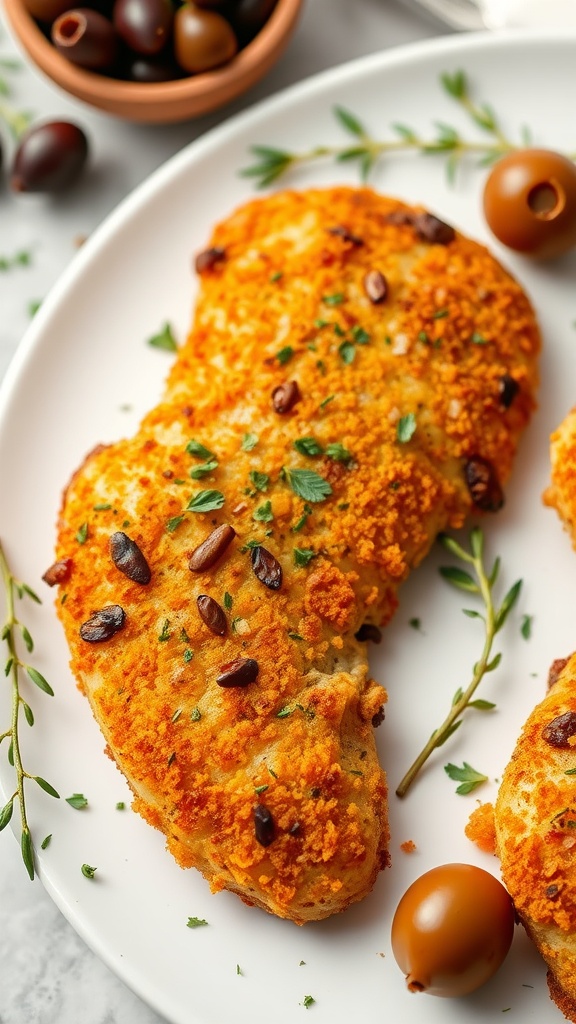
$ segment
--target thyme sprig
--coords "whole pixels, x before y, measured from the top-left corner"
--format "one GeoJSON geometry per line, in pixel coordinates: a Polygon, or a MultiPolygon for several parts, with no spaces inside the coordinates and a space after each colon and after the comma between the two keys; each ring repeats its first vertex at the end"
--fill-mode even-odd
{"type": "Polygon", "coordinates": [[[485,638],[481,656],[474,666],[471,681],[466,689],[458,688],[453,698],[450,710],[441,725],[434,730],[428,741],[403,778],[396,790],[396,796],[404,797],[421,769],[433,752],[447,741],[462,724],[462,715],[470,707],[484,712],[495,707],[491,702],[472,699],[477,688],[485,675],[498,667],[502,657],[500,653],[492,655],[493,643],[497,633],[502,629],[511,610],[519,597],[522,581],[516,581],[506,594],[499,607],[494,604],[493,589],[499,575],[500,559],[496,559],[489,574],[484,565],[484,538],[480,528],[474,527],[470,534],[470,550],[465,549],[453,539],[441,534],[439,538],[445,548],[468,566],[472,572],[453,566],[440,568],[440,573],[452,586],[481,598],[485,609],[484,614],[472,609],[462,609],[468,617],[479,619],[484,623],[485,638]]]}
{"type": "MultiPolygon", "coordinates": [[[[479,166],[488,166],[506,154],[531,144],[531,133],[526,127],[521,128],[521,139],[517,145],[504,133],[493,109],[486,102],[478,102],[473,99],[469,81],[463,69],[451,73],[445,72],[440,75],[440,86],[462,109],[475,126],[484,133],[484,138],[470,140],[464,137],[457,128],[444,122],[435,122],[433,135],[425,137],[413,128],[402,123],[393,123],[390,127],[395,137],[384,140],[375,138],[355,114],[339,105],[333,108],[334,117],[352,140],[340,145],[320,145],[299,153],[266,145],[253,145],[250,149],[257,162],[239,171],[242,176],[254,178],[257,187],[264,188],[288,172],[320,159],[332,158],[338,162],[357,162],[362,182],[366,182],[379,158],[410,151],[427,155],[443,155],[446,159],[446,170],[449,181],[453,182],[459,165],[464,158],[475,158],[479,166]]],[[[576,152],[569,157],[576,160],[576,152]]]]}
{"type": "Polygon", "coordinates": [[[35,685],[46,694],[53,695],[53,690],[42,674],[28,662],[21,659],[18,653],[18,635],[30,655],[35,645],[28,629],[16,613],[16,598],[28,597],[37,603],[41,603],[39,598],[28,585],[18,580],[12,574],[0,543],[0,569],[4,586],[6,605],[6,619],[0,636],[7,646],[8,656],[5,666],[5,675],[10,678],[12,695],[10,726],[0,734],[0,744],[5,740],[9,740],[8,759],[15,772],[15,790],[0,811],[0,830],[4,829],[11,820],[15,801],[19,804],[21,827],[21,852],[25,866],[31,879],[35,876],[33,843],[26,812],[25,781],[33,781],[52,797],[59,798],[58,792],[44,779],[25,770],[23,766],[19,735],[20,715],[21,710],[29,726],[34,725],[34,716],[31,708],[22,695],[20,688],[20,673],[24,672],[35,685]]]}

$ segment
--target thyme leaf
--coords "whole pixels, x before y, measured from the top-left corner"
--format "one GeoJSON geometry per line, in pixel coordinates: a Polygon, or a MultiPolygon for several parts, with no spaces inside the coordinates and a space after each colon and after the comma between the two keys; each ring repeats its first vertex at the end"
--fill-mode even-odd
{"type": "Polygon", "coordinates": [[[4,739],[9,739],[8,760],[15,773],[15,791],[0,812],[0,831],[7,826],[12,817],[15,801],[19,802],[22,858],[30,879],[35,877],[34,851],[30,827],[27,819],[25,785],[27,781],[35,782],[45,793],[59,799],[59,794],[53,786],[40,776],[31,774],[24,768],[20,744],[20,712],[22,711],[29,726],[34,726],[34,716],[32,710],[21,694],[20,687],[21,672],[25,672],[29,679],[41,690],[49,696],[53,696],[53,690],[42,674],[35,667],[20,659],[15,636],[21,637],[29,654],[33,649],[33,641],[29,631],[16,614],[16,598],[22,599],[26,596],[39,604],[39,598],[29,586],[14,577],[9,567],[1,543],[0,546],[0,568],[4,589],[6,605],[6,619],[0,635],[6,646],[8,655],[5,667],[5,675],[11,687],[11,717],[9,727],[0,734],[0,742],[4,739]]]}
{"type": "Polygon", "coordinates": [[[465,795],[473,791],[480,785],[488,780],[487,776],[476,771],[471,765],[464,761],[462,767],[449,763],[443,767],[449,778],[460,783],[455,792],[460,795],[465,795]]]}
{"type": "Polygon", "coordinates": [[[457,690],[448,713],[441,725],[435,730],[401,781],[395,793],[400,797],[405,796],[420,770],[437,747],[446,742],[461,725],[464,712],[471,707],[482,711],[491,709],[492,703],[473,699],[476,690],[486,673],[494,671],[500,663],[501,654],[492,655],[492,646],[497,633],[505,623],[520,594],[522,581],[518,580],[509,590],[498,607],[495,603],[493,589],[499,572],[500,560],[496,559],[491,571],[487,572],[484,562],[484,539],[481,529],[475,526],[469,535],[470,549],[465,549],[452,538],[441,534],[439,539],[445,548],[469,567],[470,572],[454,567],[440,569],[442,577],[458,589],[463,589],[480,597],[484,605],[484,615],[478,616],[484,626],[484,643],[480,658],[473,667],[472,678],[467,688],[457,690]]]}

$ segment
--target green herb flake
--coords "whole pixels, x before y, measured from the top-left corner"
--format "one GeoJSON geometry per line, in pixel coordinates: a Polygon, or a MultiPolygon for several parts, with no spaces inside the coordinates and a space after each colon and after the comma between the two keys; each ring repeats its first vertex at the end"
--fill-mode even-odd
{"type": "Polygon", "coordinates": [[[89,527],[87,522],[84,522],[79,528],[75,536],[77,542],[82,545],[85,543],[88,538],[89,532],[89,527]]]}
{"type": "Polygon", "coordinates": [[[196,722],[200,721],[200,720],[202,716],[200,711],[198,707],[195,707],[192,711],[190,715],[191,721],[196,722]]]}
{"type": "Polygon", "coordinates": [[[281,365],[284,365],[290,361],[294,354],[294,349],[288,345],[279,350],[276,354],[276,358],[281,365]]]}
{"type": "Polygon", "coordinates": [[[40,844],[40,848],[43,850],[47,849],[52,839],[52,834],[48,834],[40,844]]]}
{"type": "Polygon", "coordinates": [[[352,454],[339,442],[336,442],[326,445],[326,455],[333,460],[347,463],[352,460],[352,454]]]}
{"type": "Polygon", "coordinates": [[[219,510],[224,504],[225,498],[221,491],[209,489],[200,491],[195,495],[191,499],[186,507],[188,511],[199,513],[205,513],[210,511],[219,510]]]}
{"type": "Polygon", "coordinates": [[[269,486],[270,478],[268,474],[257,471],[251,471],[249,475],[253,485],[259,492],[265,492],[269,486]]]}
{"type": "Polygon", "coordinates": [[[173,714],[171,719],[172,723],[176,723],[180,717],[182,713],[182,708],[178,708],[173,714]]]}
{"type": "Polygon", "coordinates": [[[309,516],[312,512],[312,508],[307,504],[305,504],[303,510],[302,514],[300,518],[291,528],[292,532],[300,532],[306,523],[309,516]]]}
{"type": "Polygon", "coordinates": [[[259,439],[258,435],[249,432],[244,434],[241,444],[241,450],[245,452],[252,451],[258,443],[259,439]]]}
{"type": "Polygon", "coordinates": [[[462,767],[450,763],[444,766],[444,770],[450,779],[461,783],[456,789],[456,794],[465,795],[473,791],[480,785],[488,780],[487,776],[478,772],[464,761],[462,767]]]}
{"type": "Polygon", "coordinates": [[[291,469],[284,467],[283,471],[288,484],[294,493],[305,501],[313,503],[318,503],[323,501],[332,494],[332,488],[328,481],[314,471],[303,469],[291,469]]]}
{"type": "Polygon", "coordinates": [[[297,567],[306,567],[317,554],[313,549],[308,549],[294,548],[293,555],[294,553],[294,562],[297,567]]]}
{"type": "Polygon", "coordinates": [[[274,518],[271,501],[269,500],[256,509],[253,514],[253,518],[255,521],[267,523],[272,522],[274,518]]]}
{"type": "Polygon", "coordinates": [[[178,346],[170,325],[167,321],[161,330],[161,331],[149,338],[147,343],[152,347],[171,352],[178,352],[178,346]]]}
{"type": "Polygon", "coordinates": [[[293,445],[298,452],[304,456],[313,457],[323,454],[323,449],[320,443],[312,436],[306,436],[294,440],[293,445]]]}
{"type": "Polygon", "coordinates": [[[487,340],[483,335],[478,332],[474,332],[471,336],[470,340],[472,344],[479,345],[484,345],[489,344],[487,340]]]}
{"type": "Polygon", "coordinates": [[[200,442],[195,439],[191,439],[187,444],[185,449],[186,453],[205,460],[209,460],[215,457],[213,452],[208,449],[200,442]]]}
{"type": "Polygon", "coordinates": [[[75,809],[79,810],[83,809],[88,806],[88,800],[83,794],[79,793],[73,793],[71,797],[66,798],[66,802],[75,809]]]}
{"type": "Polygon", "coordinates": [[[283,277],[283,271],[279,270],[272,273],[269,278],[270,282],[274,283],[282,279],[283,277]]]}
{"type": "Polygon", "coordinates": [[[225,592],[223,597],[223,601],[224,607],[227,611],[231,611],[233,604],[233,599],[229,592],[225,592]]]}
{"type": "Polygon", "coordinates": [[[161,631],[158,637],[158,641],[162,643],[166,642],[171,638],[170,622],[168,618],[166,618],[163,623],[161,631]]]}
{"type": "Polygon", "coordinates": [[[410,627],[417,631],[421,631],[421,621],[419,617],[414,617],[409,620],[410,627]]]}
{"type": "Polygon", "coordinates": [[[38,299],[34,300],[30,300],[27,307],[28,315],[32,318],[36,315],[42,304],[42,300],[38,299]]]}
{"type": "Polygon", "coordinates": [[[316,1002],[315,998],[311,995],[306,995],[303,1000],[302,1004],[304,1008],[308,1009],[316,1002]]]}
{"type": "Polygon", "coordinates": [[[193,480],[198,480],[212,473],[218,466],[218,459],[213,458],[198,465],[191,470],[189,475],[193,480]]]}
{"type": "Polygon", "coordinates": [[[125,810],[125,802],[123,801],[118,801],[115,806],[115,810],[121,811],[125,810]]]}
{"type": "Polygon", "coordinates": [[[111,509],[112,505],[108,503],[98,503],[93,506],[93,510],[96,511],[106,511],[111,509]]]}
{"type": "Polygon", "coordinates": [[[208,925],[208,921],[195,916],[193,917],[189,917],[187,923],[187,927],[192,929],[208,925]]]}
{"type": "Polygon", "coordinates": [[[396,432],[398,441],[403,444],[409,442],[413,436],[416,430],[416,419],[414,413],[409,413],[406,415],[399,418],[396,432]]]}
{"type": "Polygon", "coordinates": [[[81,867],[81,871],[83,876],[89,879],[94,879],[97,868],[90,865],[84,862],[81,867]]]}
{"type": "Polygon", "coordinates": [[[524,614],[522,618],[521,627],[520,631],[523,638],[527,640],[531,638],[532,633],[533,615],[524,614]]]}
{"type": "Polygon", "coordinates": [[[185,663],[187,664],[193,659],[194,655],[194,653],[192,649],[188,648],[186,648],[183,654],[183,658],[185,663]]]}
{"type": "Polygon", "coordinates": [[[333,394],[331,395],[330,395],[326,398],[320,403],[319,408],[322,410],[330,403],[334,400],[336,396],[333,394]]]}
{"type": "Polygon", "coordinates": [[[340,292],[322,296],[322,300],[326,305],[334,307],[339,305],[343,303],[345,299],[344,294],[340,292]]]}
{"type": "Polygon", "coordinates": [[[173,533],[185,519],[185,516],[179,515],[168,520],[166,524],[166,529],[168,533],[173,533]]]}
{"type": "Polygon", "coordinates": [[[347,365],[351,365],[355,358],[356,354],[356,350],[354,345],[350,340],[345,340],[340,345],[338,349],[338,353],[343,362],[347,365]]]}
{"type": "Polygon", "coordinates": [[[432,314],[432,319],[436,320],[444,318],[449,316],[449,311],[447,308],[443,308],[436,311],[432,314]]]}
{"type": "Polygon", "coordinates": [[[359,325],[352,326],[351,333],[353,338],[356,344],[363,345],[367,345],[370,341],[370,334],[363,328],[359,325]]]}
{"type": "Polygon", "coordinates": [[[284,718],[290,716],[293,712],[293,708],[289,706],[285,706],[277,712],[276,717],[280,718],[284,718]]]}
{"type": "Polygon", "coordinates": [[[296,632],[291,631],[289,632],[288,633],[288,637],[293,640],[300,641],[304,641],[305,638],[303,636],[296,632]]]}
{"type": "Polygon", "coordinates": [[[254,792],[258,795],[259,795],[264,792],[269,788],[268,784],[263,784],[254,787],[254,792]]]}

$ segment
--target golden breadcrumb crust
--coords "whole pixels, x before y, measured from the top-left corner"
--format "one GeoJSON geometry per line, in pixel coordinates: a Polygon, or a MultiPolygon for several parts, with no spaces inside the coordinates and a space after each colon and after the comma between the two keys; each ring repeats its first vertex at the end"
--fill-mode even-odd
{"type": "Polygon", "coordinates": [[[412,208],[366,189],[335,189],[280,193],[250,202],[218,225],[198,263],[202,280],[192,331],[172,367],[163,401],[147,415],[135,437],[92,452],[65,492],[58,530],[57,559],[71,561],[57,606],[71,650],[72,668],[106,737],[108,748],[134,790],[136,810],[167,835],[168,846],[181,865],[199,867],[214,889],[229,888],[251,903],[299,923],[328,916],[366,895],[388,858],[386,783],[376,755],[372,726],[381,720],[386,691],[369,677],[365,644],[354,638],[362,624],[383,624],[394,614],[398,586],[425,555],[439,530],[460,526],[473,506],[465,471],[470,460],[481,456],[501,484],[509,474],[518,438],[533,409],[539,336],[531,306],[522,290],[484,248],[460,235],[440,243],[421,238],[412,208]],[[150,562],[151,582],[145,585],[128,580],[110,560],[110,535],[125,531],[150,562]],[[187,564],[195,548],[219,525],[230,524],[237,535],[210,569],[192,573],[187,564]],[[122,606],[126,624],[109,639],[95,644],[79,636],[80,625],[109,604],[122,606]],[[258,677],[246,687],[223,688],[216,681],[223,667],[239,657],[257,660],[258,677]],[[263,546],[283,569],[282,586],[274,590],[253,572],[251,543],[263,546]],[[214,635],[197,612],[198,596],[209,595],[227,615],[226,635],[214,635]],[[204,513],[187,510],[192,497],[206,489],[221,493],[223,506],[204,513]],[[274,840],[258,838],[254,807],[273,821],[274,840]],[[376,272],[385,278],[385,298],[366,286],[366,274],[376,272]],[[298,398],[286,411],[278,411],[278,389],[298,398]],[[502,400],[502,379],[513,382],[513,401],[502,400]]]}
{"type": "Polygon", "coordinates": [[[549,968],[549,983],[552,997],[570,1020],[576,1021],[576,810],[574,776],[576,769],[576,653],[565,662],[546,696],[530,715],[504,774],[495,807],[496,849],[501,860],[503,880],[513,899],[517,911],[549,968]],[[567,715],[560,724],[555,720],[567,715]],[[555,733],[550,740],[551,727],[555,733]]]}

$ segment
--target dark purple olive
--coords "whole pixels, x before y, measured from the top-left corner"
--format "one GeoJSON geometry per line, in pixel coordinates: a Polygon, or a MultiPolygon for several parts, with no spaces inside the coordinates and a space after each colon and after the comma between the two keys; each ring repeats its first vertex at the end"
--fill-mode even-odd
{"type": "Polygon", "coordinates": [[[222,65],[234,57],[238,48],[236,36],[229,22],[221,15],[214,11],[198,9],[193,3],[184,3],[176,12],[174,20],[174,51],[177,62],[186,71],[193,74],[203,72],[222,65]]]}
{"type": "Polygon", "coordinates": [[[276,5],[277,0],[238,0],[231,12],[230,19],[242,45],[246,45],[263,27],[276,5]]]}
{"type": "Polygon", "coordinates": [[[114,63],[118,49],[118,36],[111,21],[98,12],[86,7],[82,7],[67,11],[54,21],[51,31],[52,42],[56,49],[70,61],[85,68],[95,70],[108,68],[114,63]]]}
{"type": "Polygon", "coordinates": [[[170,0],[116,0],[113,11],[113,23],[117,32],[133,52],[150,56],[159,53],[165,46],[170,36],[174,14],[174,9],[170,0]]]}
{"type": "Polygon", "coordinates": [[[84,167],[88,154],[88,142],[83,130],[73,123],[56,121],[42,124],[32,128],[22,137],[15,153],[10,178],[11,189],[18,192],[51,192],[60,190],[69,186],[77,179],[84,167]]]}
{"type": "Polygon", "coordinates": [[[142,56],[130,62],[125,70],[126,77],[133,81],[141,83],[157,83],[170,81],[183,77],[183,71],[175,65],[166,61],[150,59],[142,56]]]}

